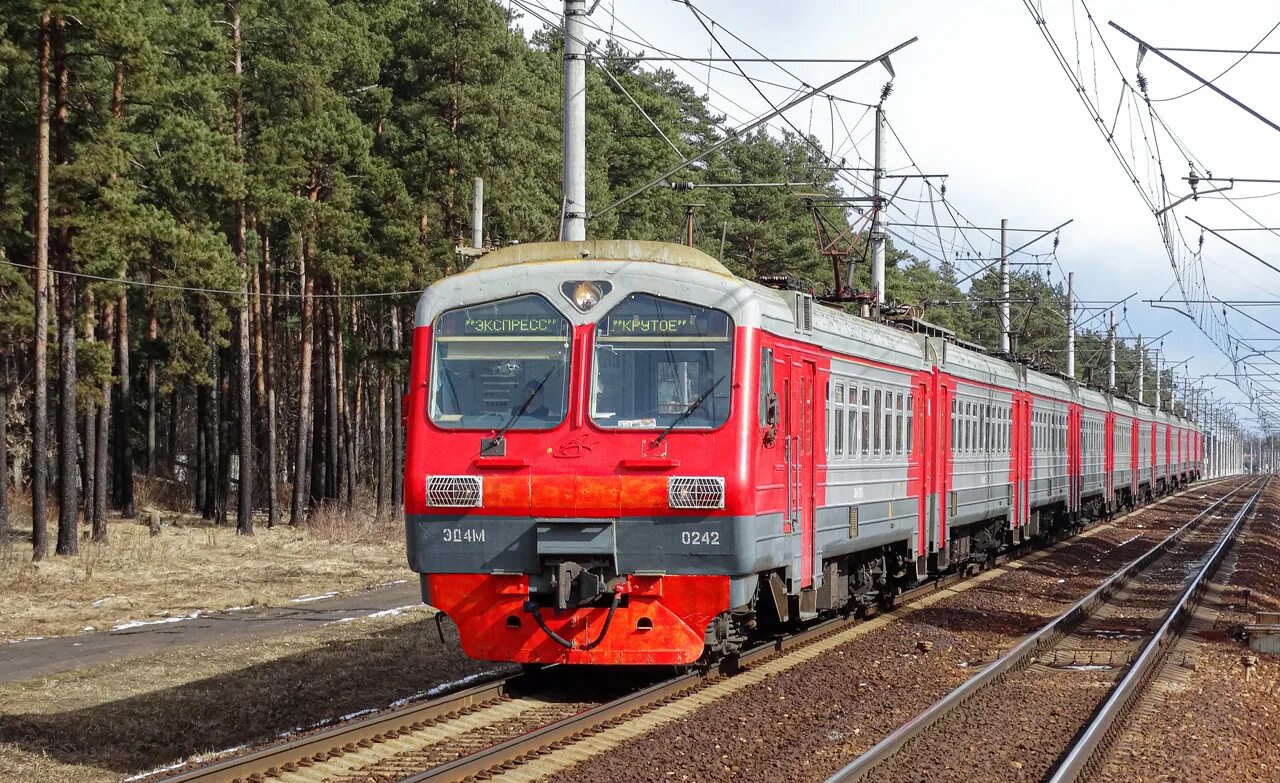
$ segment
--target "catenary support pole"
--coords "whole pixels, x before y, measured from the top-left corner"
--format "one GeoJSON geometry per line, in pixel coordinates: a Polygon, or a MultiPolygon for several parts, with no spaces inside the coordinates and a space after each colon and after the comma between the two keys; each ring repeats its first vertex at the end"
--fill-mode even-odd
{"type": "Polygon", "coordinates": [[[1160,350],[1158,348],[1154,350],[1155,358],[1154,364],[1155,368],[1154,393],[1154,406],[1156,410],[1162,410],[1161,389],[1161,376],[1160,372],[1161,356],[1160,350]]]}
{"type": "Polygon", "coordinates": [[[563,171],[562,186],[564,209],[561,239],[565,241],[581,241],[586,239],[586,57],[583,18],[586,14],[586,0],[564,0],[564,40],[562,102],[563,121],[562,138],[563,171]]]}
{"type": "Polygon", "coordinates": [[[1108,334],[1108,389],[1113,390],[1116,388],[1116,325],[1115,310],[1110,311],[1110,320],[1108,334]]]}
{"type": "Polygon", "coordinates": [[[1136,341],[1136,346],[1138,361],[1137,394],[1137,399],[1140,404],[1145,402],[1145,353],[1142,336],[1138,335],[1136,341]]]}
{"type": "MultiPolygon", "coordinates": [[[[1067,377],[1073,380],[1076,378],[1076,367],[1075,334],[1076,330],[1075,321],[1074,272],[1069,272],[1067,278],[1067,299],[1066,310],[1067,332],[1067,361],[1066,371],[1067,377]]],[[[1112,365],[1114,372],[1114,351],[1112,365]]],[[[1114,379],[1110,386],[1114,387],[1114,379]]]]}
{"type": "Polygon", "coordinates": [[[1002,353],[1007,354],[1011,353],[1010,340],[1009,285],[1009,267],[1007,233],[1007,219],[1002,218],[1000,226],[1000,241],[1001,245],[1000,264],[1000,301],[999,306],[1000,334],[1000,348],[1002,353]]]}
{"type": "Polygon", "coordinates": [[[883,194],[884,162],[884,129],[885,119],[882,105],[877,105],[875,111],[875,137],[873,187],[874,205],[871,232],[872,254],[872,287],[875,293],[877,303],[882,304],[886,301],[885,282],[885,255],[886,245],[884,216],[887,206],[883,194]]]}
{"type": "Polygon", "coordinates": [[[483,214],[484,192],[484,182],[482,178],[476,177],[473,184],[472,217],[471,223],[472,235],[472,247],[478,249],[483,247],[483,214]]]}

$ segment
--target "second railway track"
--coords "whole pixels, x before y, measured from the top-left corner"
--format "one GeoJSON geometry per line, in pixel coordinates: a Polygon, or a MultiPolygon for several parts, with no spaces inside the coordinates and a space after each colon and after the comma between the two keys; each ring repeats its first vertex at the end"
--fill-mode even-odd
{"type": "Polygon", "coordinates": [[[506,677],[431,701],[379,714],[165,778],[165,783],[372,783],[477,780],[533,780],[552,776],[577,763],[711,703],[748,688],[948,597],[1047,556],[1056,548],[1043,549],[1001,568],[962,581],[958,574],[925,584],[899,598],[900,608],[869,620],[835,619],[743,654],[732,677],[720,671],[698,672],[656,683],[631,677],[605,688],[579,681],[569,688],[550,671],[544,678],[506,677]]]}
{"type": "Polygon", "coordinates": [[[1106,743],[1121,712],[1149,675],[1152,667],[1231,542],[1241,522],[1261,493],[1261,484],[1253,483],[1221,498],[1043,628],[829,778],[827,783],[907,783],[925,779],[939,782],[1074,781],[1106,743]]]}

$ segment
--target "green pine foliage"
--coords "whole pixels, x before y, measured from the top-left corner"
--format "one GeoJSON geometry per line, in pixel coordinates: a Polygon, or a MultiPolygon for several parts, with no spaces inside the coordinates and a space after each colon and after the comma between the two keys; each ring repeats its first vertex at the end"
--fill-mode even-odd
{"type": "MultiPolygon", "coordinates": [[[[36,76],[36,32],[42,9],[65,22],[69,68],[68,163],[52,167],[53,226],[71,229],[74,269],[91,276],[80,285],[81,332],[104,319],[103,307],[127,296],[133,388],[141,388],[154,369],[159,396],[176,391],[169,411],[179,441],[195,442],[190,401],[209,392],[226,395],[242,277],[233,248],[237,204],[243,202],[247,216],[246,256],[251,274],[267,259],[273,300],[268,338],[277,340],[276,397],[287,401],[298,387],[299,265],[306,252],[318,290],[357,294],[418,290],[467,263],[456,248],[470,244],[472,179],[485,180],[484,241],[488,247],[556,239],[560,221],[560,37],[547,28],[526,39],[498,0],[389,0],[377,4],[331,0],[137,0],[130,2],[13,0],[0,9],[0,265],[0,343],[9,366],[23,370],[31,338],[36,76]],[[232,15],[240,18],[242,74],[233,72],[232,15]],[[243,138],[236,145],[236,103],[242,102],[243,138]],[[146,335],[153,313],[157,338],[146,335]]],[[[818,141],[789,130],[756,130],[670,178],[693,189],[658,186],[592,219],[588,235],[683,242],[690,214],[694,244],[745,277],[785,274],[824,294],[834,286],[832,260],[819,254],[813,215],[804,197],[837,196],[839,188],[818,141]],[[744,183],[794,183],[790,186],[744,187],[744,183]]],[[[601,209],[733,131],[699,88],[602,40],[594,44],[588,74],[588,193],[592,208],[601,209]]],[[[995,272],[979,275],[965,292],[956,271],[889,243],[886,256],[889,299],[966,340],[998,344],[995,272]]],[[[348,395],[369,391],[362,363],[373,356],[386,368],[404,365],[390,354],[386,330],[395,311],[406,320],[415,297],[345,301],[334,309],[346,357],[348,395]],[[376,330],[380,348],[361,343],[376,330]]],[[[1065,330],[1062,289],[1020,272],[1013,279],[1013,322],[1019,353],[1061,369],[1065,330]]],[[[82,341],[78,393],[99,402],[103,385],[121,381],[109,343],[82,341]]],[[[1083,335],[1080,362],[1099,382],[1106,357],[1102,337],[1083,335]]],[[[853,231],[854,289],[870,289],[865,231],[853,231]]],[[[818,207],[831,224],[865,228],[864,215],[830,204],[818,207]]],[[[292,402],[281,409],[282,455],[295,423],[292,402]]],[[[1121,378],[1134,379],[1138,361],[1121,349],[1121,378]]],[[[132,444],[135,451],[144,405],[135,393],[132,444]]]]}

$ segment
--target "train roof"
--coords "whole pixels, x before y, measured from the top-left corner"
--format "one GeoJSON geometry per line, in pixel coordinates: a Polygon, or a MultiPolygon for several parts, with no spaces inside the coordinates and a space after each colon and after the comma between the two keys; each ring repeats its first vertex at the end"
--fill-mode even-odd
{"type": "Polygon", "coordinates": [[[708,272],[732,278],[737,277],[718,260],[693,247],[665,242],[630,240],[588,240],[533,243],[512,245],[481,256],[468,268],[468,272],[489,270],[520,265],[578,260],[595,262],[608,261],[630,261],[663,264],[708,272]]]}
{"type": "MultiPolygon", "coordinates": [[[[1166,422],[1187,422],[1183,417],[1082,385],[1059,376],[1040,372],[955,340],[928,336],[870,320],[811,300],[805,305],[802,292],[774,289],[737,276],[721,262],[698,249],[674,243],[615,239],[566,242],[547,242],[511,245],[479,257],[468,269],[437,282],[424,293],[417,310],[418,325],[429,325],[438,313],[455,306],[476,275],[484,279],[479,288],[494,298],[553,288],[562,277],[579,274],[575,269],[577,262],[605,264],[607,274],[616,274],[632,263],[663,265],[685,269],[685,274],[662,273],[652,267],[631,269],[661,296],[695,296],[771,332],[796,339],[810,339],[813,333],[822,335],[831,349],[881,362],[916,369],[928,368],[931,359],[956,377],[994,385],[1021,386],[1039,395],[1064,400],[1079,400],[1093,406],[1166,422]],[[797,314],[800,306],[811,307],[808,321],[797,314]]],[[[581,313],[565,313],[576,321],[588,318],[581,313]]]]}

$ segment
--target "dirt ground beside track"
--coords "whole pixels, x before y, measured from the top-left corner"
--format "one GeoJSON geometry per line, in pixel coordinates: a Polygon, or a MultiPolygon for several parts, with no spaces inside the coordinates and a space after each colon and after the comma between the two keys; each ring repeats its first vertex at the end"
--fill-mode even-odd
{"type": "MultiPolygon", "coordinates": [[[[1225,490],[1206,486],[1166,501],[1085,536],[1073,538],[1055,553],[925,608],[819,658],[768,679],[762,688],[733,695],[560,773],[556,783],[588,783],[601,780],[670,781],[820,781],[969,677],[977,667],[1063,610],[1121,565],[1138,556],[1174,528],[1225,490]],[[930,653],[920,652],[919,643],[930,642],[930,653]]],[[[918,780],[930,780],[927,771],[918,780]]]]}
{"type": "Polygon", "coordinates": [[[166,523],[154,537],[145,523],[115,519],[109,526],[110,543],[105,546],[82,540],[79,555],[31,563],[29,550],[20,539],[10,539],[0,550],[0,643],[34,637],[50,637],[108,630],[126,623],[244,607],[296,606],[297,599],[333,592],[349,595],[375,585],[413,578],[405,560],[403,530],[401,522],[337,531],[327,528],[302,529],[259,524],[253,537],[238,536],[233,526],[214,526],[208,522],[189,518],[179,526],[166,523]]]}
{"type": "Polygon", "coordinates": [[[336,718],[422,694],[434,686],[492,669],[494,665],[467,660],[460,652],[450,624],[445,624],[446,643],[440,643],[433,619],[421,613],[341,623],[306,632],[205,647],[189,647],[21,682],[0,684],[0,781],[40,781],[48,783],[92,783],[111,781],[178,762],[187,756],[261,743],[328,718],[336,718]]]}
{"type": "Polygon", "coordinates": [[[1242,532],[1235,561],[1226,563],[1214,582],[1222,586],[1221,592],[1211,592],[1205,615],[1213,618],[1211,627],[1194,629],[1190,637],[1198,643],[1183,643],[1172,652],[1153,699],[1139,713],[1139,719],[1108,758],[1096,779],[1102,783],[1190,783],[1194,781],[1257,782],[1280,780],[1280,656],[1252,652],[1239,640],[1241,628],[1252,621],[1258,611],[1280,611],[1280,479],[1273,479],[1261,499],[1261,506],[1242,532]],[[1255,664],[1246,676],[1244,658],[1255,655],[1255,664]]]}

